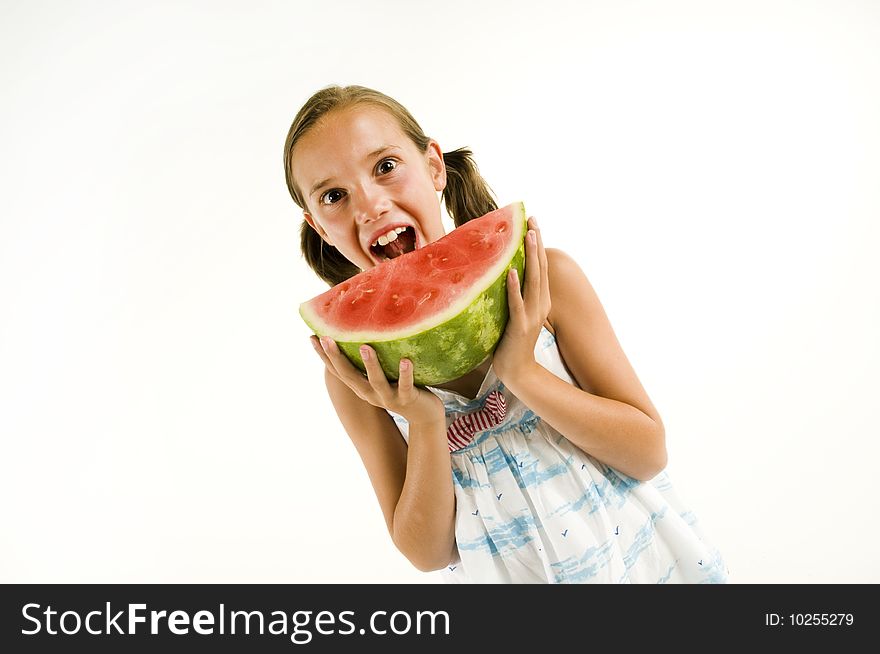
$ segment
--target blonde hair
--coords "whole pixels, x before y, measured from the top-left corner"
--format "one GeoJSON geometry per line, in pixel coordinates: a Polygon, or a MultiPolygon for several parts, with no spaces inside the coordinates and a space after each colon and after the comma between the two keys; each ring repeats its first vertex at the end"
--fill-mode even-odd
{"type": "MultiPolygon", "coordinates": [[[[292,177],[292,159],[295,145],[321,118],[330,112],[361,104],[368,104],[382,108],[395,118],[401,129],[422,153],[427,151],[429,139],[407,109],[394,99],[376,90],[356,85],[344,86],[332,85],[320,90],[310,97],[296,115],[288,133],[284,147],[284,169],[287,186],[293,200],[301,209],[306,209],[304,198],[292,177]]],[[[446,186],[442,194],[445,206],[456,227],[496,209],[497,205],[490,188],[479,172],[470,149],[460,148],[443,154],[447,179],[446,186]]],[[[333,286],[360,272],[358,268],[344,257],[336,248],[326,243],[304,219],[299,229],[301,251],[307,263],[324,281],[333,286]]]]}

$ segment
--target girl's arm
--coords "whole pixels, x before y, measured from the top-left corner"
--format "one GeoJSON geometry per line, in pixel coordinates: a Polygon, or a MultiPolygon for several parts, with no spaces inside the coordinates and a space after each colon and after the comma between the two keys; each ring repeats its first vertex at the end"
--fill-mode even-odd
{"type": "Polygon", "coordinates": [[[573,259],[560,250],[544,250],[537,227],[532,223],[536,238],[534,243],[527,242],[526,278],[522,296],[517,282],[509,283],[509,299],[511,304],[510,339],[506,333],[495,359],[495,370],[506,386],[534,412],[581,449],[627,475],[640,480],[650,480],[666,466],[667,456],[663,423],[621,347],[599,300],[589,281],[573,259]],[[580,388],[570,385],[536,362],[532,352],[545,317],[553,326],[562,358],[580,388]]]}
{"type": "Polygon", "coordinates": [[[389,385],[373,354],[366,362],[369,378],[352,366],[332,342],[325,352],[316,347],[326,364],[325,381],[330,398],[343,425],[361,457],[379,502],[392,540],[401,553],[418,569],[424,572],[441,569],[450,563],[455,553],[454,519],[455,501],[450,468],[443,403],[429,391],[412,387],[412,369],[401,369],[401,384],[389,385]],[[371,402],[393,405],[388,407],[409,420],[409,447],[384,408],[371,402]],[[419,397],[416,401],[401,407],[399,396],[408,394],[419,397]],[[386,397],[384,402],[371,392],[376,385],[386,397]]]}

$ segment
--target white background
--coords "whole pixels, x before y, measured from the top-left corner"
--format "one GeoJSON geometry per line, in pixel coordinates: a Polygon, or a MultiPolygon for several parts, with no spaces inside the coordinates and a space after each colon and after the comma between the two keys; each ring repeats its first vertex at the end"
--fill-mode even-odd
{"type": "Polygon", "coordinates": [[[666,424],[671,478],[740,582],[879,582],[877,461],[878,457],[878,221],[880,209],[880,3],[865,1],[470,2],[59,2],[0,3],[0,582],[436,582],[437,575],[417,572],[392,546],[365,471],[324,394],[321,363],[310,347],[296,307],[325,288],[298,254],[300,214],[284,188],[281,147],[294,114],[311,93],[330,83],[368,85],[399,99],[445,150],[469,145],[502,205],[520,199],[541,224],[546,246],[562,248],[578,260],[599,294],[622,345],[666,424]]]}

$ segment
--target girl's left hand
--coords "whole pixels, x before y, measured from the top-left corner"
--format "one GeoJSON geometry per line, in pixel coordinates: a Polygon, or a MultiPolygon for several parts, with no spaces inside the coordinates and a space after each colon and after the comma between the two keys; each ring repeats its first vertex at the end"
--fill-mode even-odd
{"type": "Polygon", "coordinates": [[[525,282],[521,294],[519,281],[514,267],[508,272],[507,283],[508,301],[510,317],[504,333],[494,353],[492,365],[495,373],[501,381],[508,385],[508,380],[513,379],[535,364],[534,349],[542,327],[548,316],[551,308],[547,259],[540,233],[535,218],[530,216],[528,223],[529,230],[525,240],[526,257],[525,268],[525,282]]]}

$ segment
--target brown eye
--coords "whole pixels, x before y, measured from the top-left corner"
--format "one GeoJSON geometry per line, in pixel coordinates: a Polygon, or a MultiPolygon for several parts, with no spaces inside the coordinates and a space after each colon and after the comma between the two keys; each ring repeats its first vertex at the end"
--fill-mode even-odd
{"type": "Polygon", "coordinates": [[[339,201],[342,196],[342,192],[337,189],[333,189],[328,191],[322,195],[321,200],[322,204],[333,204],[339,201]]]}
{"type": "Polygon", "coordinates": [[[386,174],[390,172],[396,168],[396,162],[391,159],[386,159],[379,163],[377,168],[380,174],[386,174]]]}

